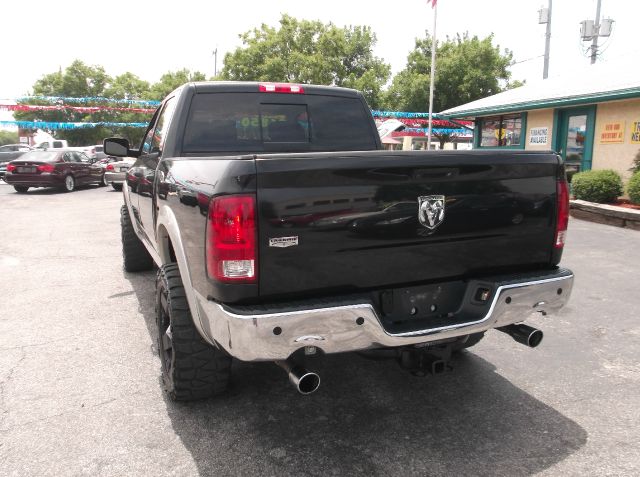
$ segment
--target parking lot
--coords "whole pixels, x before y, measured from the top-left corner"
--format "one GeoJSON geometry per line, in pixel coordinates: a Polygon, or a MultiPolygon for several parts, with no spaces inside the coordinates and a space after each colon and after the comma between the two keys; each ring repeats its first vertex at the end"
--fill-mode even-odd
{"type": "Polygon", "coordinates": [[[172,403],[163,392],[155,343],[153,306],[155,273],[124,274],[120,256],[119,210],[123,197],[111,188],[87,187],[68,194],[38,189],[21,195],[0,181],[1,236],[0,265],[0,475],[22,476],[31,475],[456,475],[516,476],[533,475],[640,476],[640,232],[572,220],[563,264],[577,273],[571,304],[559,314],[530,321],[545,332],[544,342],[536,349],[526,348],[502,333],[492,332],[478,345],[454,360],[453,371],[436,377],[414,377],[392,361],[372,361],[355,354],[332,356],[325,361],[320,391],[307,397],[296,394],[282,370],[270,363],[234,363],[232,390],[221,398],[187,404],[172,403]]]}

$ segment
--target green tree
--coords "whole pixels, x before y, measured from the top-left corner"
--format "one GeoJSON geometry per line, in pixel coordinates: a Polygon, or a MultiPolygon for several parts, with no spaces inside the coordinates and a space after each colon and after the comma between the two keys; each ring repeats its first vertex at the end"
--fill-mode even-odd
{"type": "Polygon", "coordinates": [[[372,54],[376,41],[376,36],[368,26],[354,26],[339,28],[331,23],[325,24],[318,21],[300,20],[285,14],[281,16],[279,28],[274,28],[264,24],[240,35],[243,46],[225,55],[224,64],[220,77],[226,80],[285,82],[309,84],[331,85],[354,88],[363,92],[370,106],[377,108],[380,104],[383,86],[390,77],[390,66],[372,54]]]}
{"type": "MultiPolygon", "coordinates": [[[[150,86],[147,82],[141,80],[131,73],[126,73],[113,79],[107,74],[102,66],[89,66],[76,59],[67,69],[45,75],[33,85],[32,94],[36,96],[54,96],[82,98],[105,97],[120,99],[129,99],[140,98],[149,93],[150,86]]],[[[81,104],[59,101],[60,109],[44,111],[40,110],[15,112],[14,117],[18,120],[52,122],[148,122],[150,115],[143,113],[134,113],[104,110],[92,113],[82,112],[61,106],[110,106],[102,101],[88,101],[81,104]]],[[[69,145],[80,146],[102,143],[103,138],[114,135],[127,136],[132,143],[137,143],[144,132],[139,128],[125,128],[98,127],[83,129],[59,130],[48,131],[56,137],[69,141],[69,145]]],[[[53,103],[43,100],[29,99],[22,104],[41,105],[49,105],[53,103]]]]}
{"type": "Polygon", "coordinates": [[[206,76],[202,73],[197,71],[192,72],[186,68],[175,72],[168,72],[162,75],[159,82],[153,84],[146,96],[147,99],[161,101],[170,93],[175,89],[188,82],[199,81],[206,81],[206,76]]]}
{"type": "MultiPolygon", "coordinates": [[[[146,81],[142,80],[132,73],[127,72],[116,77],[109,84],[105,90],[105,97],[116,99],[124,99],[131,100],[145,98],[150,95],[150,84],[146,81]]],[[[127,123],[145,123],[150,120],[151,115],[147,113],[141,113],[122,111],[114,111],[104,115],[105,121],[127,123]]],[[[132,145],[136,145],[140,143],[144,134],[144,128],[136,127],[120,127],[118,128],[107,128],[111,136],[118,136],[127,138],[132,145]]]]}
{"type": "MultiPolygon", "coordinates": [[[[41,79],[37,80],[33,87],[33,95],[40,96],[89,97],[104,96],[105,89],[111,79],[102,66],[88,66],[81,61],[77,60],[63,71],[61,69],[57,72],[44,75],[41,79]]],[[[105,120],[99,113],[95,114],[84,113],[65,108],[61,108],[57,110],[15,112],[14,116],[17,120],[30,121],[61,122],[96,122],[105,120]]],[[[58,130],[50,132],[57,137],[69,141],[70,145],[87,145],[100,143],[109,132],[103,128],[90,128],[84,129],[58,130]]],[[[50,105],[50,102],[32,99],[23,103],[30,104],[50,105]]],[[[104,103],[90,103],[85,105],[96,105],[104,103]]],[[[71,102],[68,106],[80,106],[71,102]]]]}
{"type": "Polygon", "coordinates": [[[8,144],[17,144],[19,141],[18,133],[14,131],[6,131],[2,130],[1,132],[0,130],[0,146],[8,144]]]}
{"type": "MultiPolygon", "coordinates": [[[[437,112],[501,92],[508,86],[511,74],[508,68],[512,60],[512,52],[507,49],[501,52],[499,45],[493,46],[493,34],[481,40],[476,36],[471,37],[465,33],[439,43],[436,54],[436,72],[433,111],[437,112]]],[[[429,106],[429,95],[432,41],[427,31],[426,38],[416,39],[415,48],[408,56],[406,68],[395,76],[389,89],[385,95],[384,104],[387,109],[407,111],[427,111],[429,106]]]]}

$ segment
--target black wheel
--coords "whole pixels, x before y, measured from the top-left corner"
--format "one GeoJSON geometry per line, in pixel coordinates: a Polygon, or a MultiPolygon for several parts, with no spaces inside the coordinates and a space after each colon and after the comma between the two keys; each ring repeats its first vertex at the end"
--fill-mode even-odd
{"type": "Polygon", "coordinates": [[[114,190],[119,191],[121,191],[123,186],[121,185],[123,184],[111,183],[111,187],[112,186],[114,190]]]}
{"type": "Polygon", "coordinates": [[[125,271],[130,272],[135,272],[149,270],[153,267],[153,262],[152,258],[147,250],[136,234],[126,205],[121,206],[121,233],[123,262],[125,271]]]}
{"type": "Polygon", "coordinates": [[[100,181],[99,186],[103,187],[108,185],[108,182],[106,181],[106,177],[104,173],[103,173],[100,181]]]}
{"type": "Polygon", "coordinates": [[[202,338],[194,326],[177,264],[169,263],[161,267],[158,271],[156,283],[156,314],[158,351],[161,359],[163,381],[171,399],[178,401],[185,401],[203,399],[222,393],[227,389],[230,377],[231,357],[224,351],[210,345],[202,338]]]}
{"type": "Polygon", "coordinates": [[[474,333],[476,334],[467,335],[466,338],[467,339],[463,338],[459,341],[452,344],[452,352],[460,352],[465,349],[469,348],[475,345],[479,342],[484,338],[484,332],[474,333]]]}
{"type": "Polygon", "coordinates": [[[29,187],[27,186],[14,185],[14,189],[19,193],[25,193],[28,191],[29,187]]]}
{"type": "Polygon", "coordinates": [[[65,192],[71,192],[76,189],[75,188],[75,180],[73,176],[71,175],[67,175],[64,180],[64,184],[63,188],[65,192]]]}

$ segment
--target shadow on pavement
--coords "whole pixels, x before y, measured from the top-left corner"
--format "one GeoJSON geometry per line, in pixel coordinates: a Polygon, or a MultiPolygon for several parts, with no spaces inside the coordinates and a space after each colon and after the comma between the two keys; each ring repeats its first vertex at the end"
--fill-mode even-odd
{"type": "Polygon", "coordinates": [[[59,195],[74,194],[81,192],[102,188],[107,189],[103,186],[95,185],[93,184],[76,186],[75,190],[71,192],[66,192],[60,188],[54,187],[32,187],[25,193],[18,193],[17,191],[13,191],[13,186],[9,184],[5,184],[11,188],[11,192],[14,192],[16,195],[25,196],[59,195]]]}
{"type": "MultiPolygon", "coordinates": [[[[165,395],[166,408],[174,429],[187,450],[191,453],[201,475],[446,475],[527,476],[540,472],[574,453],[586,443],[587,432],[573,421],[515,386],[495,372],[491,364],[470,351],[456,358],[453,372],[435,377],[419,378],[401,370],[394,361],[371,361],[354,354],[328,356],[325,361],[320,390],[311,396],[301,396],[289,384],[284,372],[271,363],[234,363],[231,389],[223,396],[206,401],[190,403],[174,403],[165,395]]],[[[153,305],[155,272],[139,275],[126,274],[135,289],[150,334],[155,343],[155,322],[153,305]]]]}

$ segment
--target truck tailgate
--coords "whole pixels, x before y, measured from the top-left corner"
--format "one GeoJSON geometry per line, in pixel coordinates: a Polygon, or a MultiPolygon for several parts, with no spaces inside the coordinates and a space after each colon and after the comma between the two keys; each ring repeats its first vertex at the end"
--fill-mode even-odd
{"type": "Polygon", "coordinates": [[[340,292],[472,277],[487,273],[550,267],[555,228],[556,184],[559,162],[555,153],[500,152],[369,152],[269,155],[256,158],[259,225],[259,284],[261,296],[324,291],[340,292]]]}

